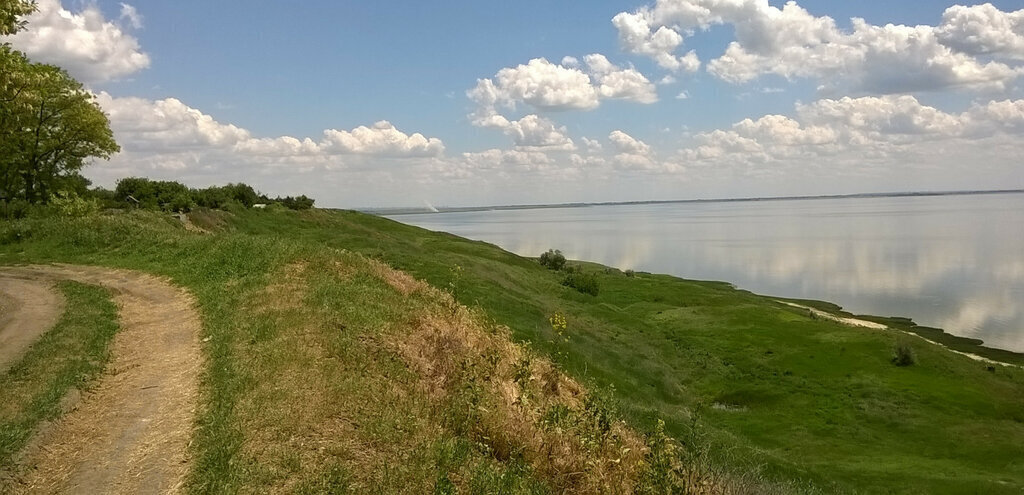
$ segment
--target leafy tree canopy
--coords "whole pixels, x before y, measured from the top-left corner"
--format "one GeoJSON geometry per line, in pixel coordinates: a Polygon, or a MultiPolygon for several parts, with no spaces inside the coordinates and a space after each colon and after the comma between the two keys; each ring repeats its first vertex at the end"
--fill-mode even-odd
{"type": "Polygon", "coordinates": [[[21,0],[0,0],[0,36],[13,34],[23,28],[25,23],[21,18],[35,11],[36,7],[34,2],[21,0]]]}
{"type": "Polygon", "coordinates": [[[5,198],[23,199],[32,202],[45,202],[65,178],[74,175],[93,157],[108,158],[120,149],[114,140],[107,116],[101,111],[92,94],[63,70],[53,65],[31,63],[19,52],[4,49],[0,54],[0,154],[0,192],[5,198]]]}
{"type": "MultiPolygon", "coordinates": [[[[79,188],[78,173],[91,157],[107,158],[120,150],[113,137],[106,115],[101,111],[92,94],[60,68],[52,65],[32,63],[21,53],[12,49],[7,42],[0,45],[0,200],[8,201],[17,200],[38,203],[47,201],[50,196],[65,187],[79,188]]],[[[0,35],[12,34],[24,26],[23,16],[35,10],[35,3],[22,0],[0,0],[0,35]]]]}

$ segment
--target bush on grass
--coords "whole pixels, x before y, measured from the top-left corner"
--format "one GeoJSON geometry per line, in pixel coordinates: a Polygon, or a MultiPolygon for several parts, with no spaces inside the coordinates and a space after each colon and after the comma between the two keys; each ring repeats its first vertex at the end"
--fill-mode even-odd
{"type": "Polygon", "coordinates": [[[567,261],[560,250],[550,249],[541,255],[539,259],[540,264],[545,267],[552,270],[561,270],[567,261]]]}
{"type": "Polygon", "coordinates": [[[912,347],[907,339],[898,338],[894,347],[894,354],[892,361],[896,366],[903,367],[909,366],[916,363],[916,357],[912,347]]]}
{"type": "Polygon", "coordinates": [[[583,273],[577,270],[567,274],[563,280],[562,285],[574,288],[581,293],[597,296],[600,289],[600,285],[596,274],[592,273],[583,273]]]}

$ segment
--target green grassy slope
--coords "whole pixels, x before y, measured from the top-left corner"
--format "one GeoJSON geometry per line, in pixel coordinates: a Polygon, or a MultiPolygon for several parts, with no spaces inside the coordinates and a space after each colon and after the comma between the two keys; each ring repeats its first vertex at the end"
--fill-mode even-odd
{"type": "MultiPolygon", "coordinates": [[[[612,486],[644,486],[643,439],[620,422],[604,422],[608,409],[555,371],[543,357],[513,346],[503,330],[485,317],[453,304],[450,297],[364,256],[286,237],[251,235],[239,232],[208,235],[186,232],[178,222],[160,214],[136,212],[124,215],[0,223],[0,264],[59,261],[135,269],[168,276],[194,293],[202,319],[205,363],[187,492],[194,493],[604,493],[612,486]],[[548,427],[545,419],[549,410],[559,410],[558,428],[548,427]]],[[[0,389],[0,404],[15,398],[0,389]]]]}
{"type": "Polygon", "coordinates": [[[593,298],[560,285],[561,276],[493,246],[355,213],[319,211],[282,221],[269,215],[246,215],[232,223],[242,232],[279,235],[367,253],[440,287],[449,284],[452,265],[463,267],[460,301],[485,309],[494,319],[511,327],[517,339],[528,340],[552,354],[563,351],[562,363],[574,374],[599,385],[614,387],[627,416],[646,429],[660,416],[675,436],[688,437],[692,411],[698,411],[719,454],[730,462],[765,464],[779,476],[805,478],[824,488],[837,486],[876,492],[921,490],[925,492],[1015,491],[1024,485],[1024,388],[1024,370],[999,367],[993,374],[982,364],[917,341],[918,365],[902,368],[891,365],[895,337],[889,332],[858,329],[809,318],[802,311],[721,283],[688,281],[669,276],[641,274],[631,278],[587,264],[601,276],[602,292],[593,298]],[[557,310],[567,315],[571,344],[556,348],[546,317],[557,310]]]}
{"type": "Polygon", "coordinates": [[[918,364],[900,368],[891,363],[895,338],[892,332],[851,328],[809,317],[805,312],[719,282],[699,282],[642,273],[634,277],[586,263],[583,269],[597,272],[602,290],[595,298],[562,286],[560,275],[495,247],[362,214],[314,210],[309,212],[247,211],[229,219],[225,233],[207,236],[185,233],[170,221],[140,214],[118,219],[21,222],[0,227],[0,263],[56,260],[138,268],[167,275],[196,292],[211,341],[206,385],[212,397],[198,436],[200,470],[235,478],[243,475],[229,464],[243,448],[244,434],[235,430],[234,411],[254,377],[239,360],[240,338],[260,323],[232,319],[286,262],[332,247],[376,257],[439,288],[453,285],[461,303],[482,309],[492,320],[510,327],[513,337],[549,355],[582,383],[613,390],[625,419],[644,430],[663,418],[670,433],[694,446],[708,449],[711,457],[741,472],[760,466],[765,476],[823,490],[877,493],[1017,493],[1024,485],[1024,369],[988,366],[912,339],[918,364]],[[547,318],[555,312],[566,315],[568,343],[555,338],[547,318]],[[452,267],[461,266],[461,277],[453,280],[452,267]]]}

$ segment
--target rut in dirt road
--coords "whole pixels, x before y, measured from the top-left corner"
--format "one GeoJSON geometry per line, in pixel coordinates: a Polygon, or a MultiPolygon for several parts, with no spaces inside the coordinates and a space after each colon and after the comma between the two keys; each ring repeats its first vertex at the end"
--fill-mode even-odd
{"type": "Polygon", "coordinates": [[[51,281],[30,279],[9,276],[0,271],[0,373],[5,370],[20,359],[36,339],[55,325],[63,312],[64,304],[63,296],[53,286],[51,281]]]}
{"type": "Polygon", "coordinates": [[[111,345],[111,360],[97,384],[85,394],[75,408],[32,442],[27,451],[14,490],[35,493],[165,493],[179,491],[187,473],[187,446],[191,436],[198,392],[198,375],[202,361],[199,341],[200,321],[190,294],[160,278],[139,272],[83,266],[56,265],[0,268],[0,277],[49,282],[66,279],[106,287],[112,292],[119,309],[120,328],[111,345]]]}

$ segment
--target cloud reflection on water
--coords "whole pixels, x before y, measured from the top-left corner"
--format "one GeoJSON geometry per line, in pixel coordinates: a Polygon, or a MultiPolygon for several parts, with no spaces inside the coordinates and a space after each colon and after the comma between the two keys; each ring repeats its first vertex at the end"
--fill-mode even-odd
{"type": "Polygon", "coordinates": [[[1000,195],[643,205],[456,213],[399,217],[400,221],[490,242],[522,255],[535,256],[551,247],[561,249],[569,258],[591,260],[625,269],[667,273],[694,279],[722,280],[759,293],[833,301],[857,313],[908,316],[921,324],[940,327],[958,335],[980,338],[990,345],[1024,352],[1024,194],[1000,195]]]}

